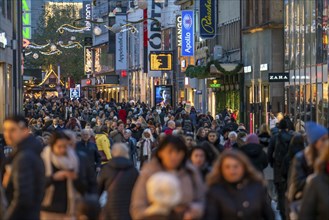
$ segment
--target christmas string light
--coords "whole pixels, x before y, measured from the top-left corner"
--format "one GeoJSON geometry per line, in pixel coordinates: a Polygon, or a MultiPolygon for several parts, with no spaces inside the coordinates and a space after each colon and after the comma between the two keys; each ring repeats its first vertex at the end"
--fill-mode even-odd
{"type": "Polygon", "coordinates": [[[52,55],[58,55],[62,54],[62,51],[61,51],[57,49],[58,50],[53,51],[49,51],[43,52],[45,51],[38,51],[43,55],[49,56],[52,55]]]}
{"type": "Polygon", "coordinates": [[[78,27],[68,24],[64,24],[62,25],[58,28],[56,32],[60,32],[58,33],[63,34],[65,30],[66,31],[73,33],[83,33],[83,32],[88,30],[90,28],[86,27],[78,27]]]}

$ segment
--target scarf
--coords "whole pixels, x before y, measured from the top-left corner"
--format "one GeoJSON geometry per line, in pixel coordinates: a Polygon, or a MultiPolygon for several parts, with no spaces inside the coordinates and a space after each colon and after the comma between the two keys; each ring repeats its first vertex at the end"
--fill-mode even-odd
{"type": "MultiPolygon", "coordinates": [[[[78,174],[79,164],[78,158],[75,152],[72,148],[68,147],[66,156],[57,156],[52,153],[50,146],[47,146],[42,152],[41,156],[44,162],[45,168],[45,173],[46,177],[50,177],[54,174],[53,171],[52,164],[60,170],[72,170],[78,174]]],[[[75,213],[76,194],[72,180],[66,179],[67,187],[67,197],[68,201],[67,214],[74,215],[75,213]]],[[[54,191],[54,185],[50,185],[46,190],[42,205],[46,207],[50,206],[52,202],[54,191]]]]}
{"type": "Polygon", "coordinates": [[[151,140],[149,139],[145,139],[144,143],[143,144],[143,156],[147,156],[148,157],[148,161],[152,160],[151,159],[151,140]]]}

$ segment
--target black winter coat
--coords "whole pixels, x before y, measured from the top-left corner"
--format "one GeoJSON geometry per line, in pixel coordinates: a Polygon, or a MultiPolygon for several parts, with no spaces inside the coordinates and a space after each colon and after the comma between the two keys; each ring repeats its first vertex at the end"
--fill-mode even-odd
{"type": "Polygon", "coordinates": [[[274,181],[275,183],[279,183],[286,182],[282,175],[282,167],[284,160],[284,159],[287,155],[288,154],[289,146],[292,136],[291,134],[284,130],[282,130],[277,135],[272,137],[268,150],[268,160],[270,164],[273,168],[274,174],[274,181]]]}
{"type": "Polygon", "coordinates": [[[254,144],[250,143],[252,144],[247,144],[242,146],[240,149],[250,160],[256,169],[262,172],[267,166],[268,164],[267,156],[263,149],[262,145],[256,144],[254,144]]]}
{"type": "Polygon", "coordinates": [[[271,139],[271,136],[267,133],[262,133],[258,135],[260,142],[260,144],[264,146],[264,147],[268,147],[271,139]]]}
{"type": "Polygon", "coordinates": [[[214,185],[210,187],[207,193],[206,201],[206,205],[205,218],[203,219],[210,220],[274,220],[274,214],[271,208],[270,202],[267,198],[267,193],[266,188],[259,183],[255,182],[247,182],[235,185],[224,182],[219,183],[214,185]]]}
{"type": "Polygon", "coordinates": [[[89,141],[87,142],[81,141],[77,143],[76,151],[77,150],[78,152],[82,152],[86,154],[89,160],[89,163],[93,168],[95,172],[96,167],[101,167],[101,157],[98,152],[98,150],[96,144],[89,141]]]}
{"type": "Polygon", "coordinates": [[[105,219],[110,220],[130,220],[131,218],[129,211],[132,190],[139,174],[136,168],[134,167],[132,162],[128,159],[121,157],[117,157],[111,159],[102,169],[98,178],[98,192],[100,196],[105,189],[108,194],[107,202],[105,208],[105,219]]]}
{"type": "Polygon", "coordinates": [[[328,220],[329,218],[329,173],[320,173],[312,179],[310,183],[306,187],[304,191],[304,198],[302,202],[301,210],[299,216],[299,220],[328,220]]]}
{"type": "Polygon", "coordinates": [[[12,173],[6,191],[6,193],[9,204],[4,220],[38,220],[40,212],[41,204],[44,195],[45,183],[45,176],[44,165],[40,155],[42,149],[42,145],[36,138],[31,135],[20,143],[13,155],[12,166],[12,173]]]}
{"type": "Polygon", "coordinates": [[[77,151],[77,155],[79,159],[79,176],[76,182],[78,182],[81,184],[75,184],[75,186],[79,192],[83,195],[88,194],[97,194],[97,188],[96,175],[94,167],[89,165],[90,162],[87,155],[83,152],[82,152],[77,151]]]}
{"type": "Polygon", "coordinates": [[[306,152],[302,151],[298,153],[297,153],[293,161],[291,168],[291,174],[289,179],[289,183],[288,196],[289,201],[293,201],[299,199],[301,198],[299,198],[303,191],[305,186],[307,177],[313,173],[314,171],[313,167],[308,165],[305,157],[305,153],[306,152]]]}

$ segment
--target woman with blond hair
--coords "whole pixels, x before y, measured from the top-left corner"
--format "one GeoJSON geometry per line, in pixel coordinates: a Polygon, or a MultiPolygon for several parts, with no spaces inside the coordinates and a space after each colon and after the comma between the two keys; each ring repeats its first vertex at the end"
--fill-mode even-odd
{"type": "Polygon", "coordinates": [[[258,136],[259,138],[260,144],[264,147],[268,147],[271,139],[271,134],[269,128],[267,124],[262,124],[260,127],[258,136]]]}
{"type": "Polygon", "coordinates": [[[306,220],[310,219],[319,220],[328,219],[329,215],[329,182],[329,144],[327,140],[327,147],[324,149],[322,154],[318,160],[315,168],[316,172],[316,176],[312,179],[310,181],[306,186],[304,192],[304,198],[306,198],[302,200],[301,210],[299,216],[299,220],[306,220]]]}
{"type": "Polygon", "coordinates": [[[240,152],[236,151],[225,151],[215,163],[212,170],[207,179],[208,189],[206,197],[206,212],[205,219],[209,220],[216,219],[228,219],[233,220],[242,219],[259,219],[274,220],[274,215],[268,198],[264,181],[260,172],[255,169],[250,162],[247,157],[240,152]]]}

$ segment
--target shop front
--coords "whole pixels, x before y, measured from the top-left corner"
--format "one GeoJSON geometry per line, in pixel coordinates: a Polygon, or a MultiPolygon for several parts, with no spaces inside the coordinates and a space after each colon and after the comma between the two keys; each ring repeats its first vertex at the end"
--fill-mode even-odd
{"type": "Polygon", "coordinates": [[[285,101],[287,105],[287,111],[296,122],[299,119],[303,121],[315,121],[327,127],[329,126],[328,113],[328,39],[328,10],[329,8],[327,0],[316,1],[302,0],[297,4],[292,0],[286,0],[284,5],[285,19],[285,69],[290,75],[289,81],[285,85],[285,101]]]}
{"type": "Polygon", "coordinates": [[[113,99],[117,102],[120,101],[121,96],[120,95],[120,90],[121,90],[119,82],[119,76],[114,74],[108,74],[110,75],[97,76],[95,79],[95,84],[96,90],[95,88],[96,98],[99,99],[109,100],[113,99]]]}

